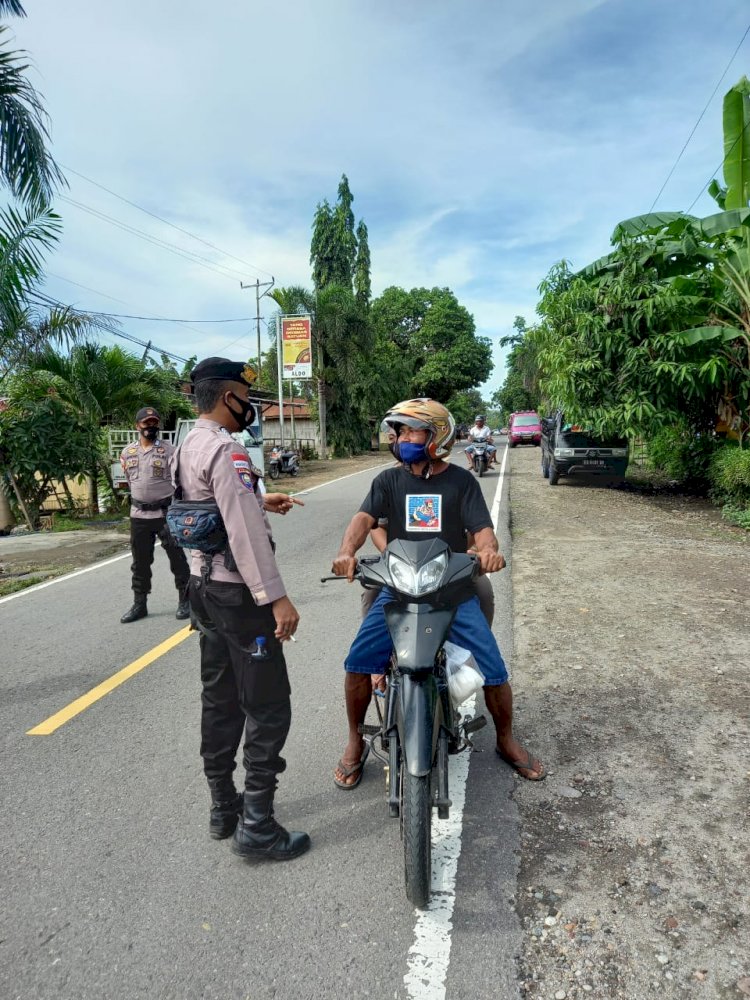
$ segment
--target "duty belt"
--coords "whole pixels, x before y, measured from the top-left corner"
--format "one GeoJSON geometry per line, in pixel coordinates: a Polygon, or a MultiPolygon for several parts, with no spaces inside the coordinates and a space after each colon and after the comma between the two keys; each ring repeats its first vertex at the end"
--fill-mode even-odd
{"type": "Polygon", "coordinates": [[[132,504],[138,509],[142,511],[149,511],[166,510],[169,506],[172,500],[172,495],[170,495],[155,502],[144,502],[131,497],[132,504]]]}

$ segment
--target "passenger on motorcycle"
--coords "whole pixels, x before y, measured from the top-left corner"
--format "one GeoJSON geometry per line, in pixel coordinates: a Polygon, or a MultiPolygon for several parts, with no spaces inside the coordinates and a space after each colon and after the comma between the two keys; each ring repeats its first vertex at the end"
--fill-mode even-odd
{"type": "MultiPolygon", "coordinates": [[[[352,581],[357,564],[356,554],[380,519],[386,520],[387,539],[442,538],[454,552],[467,552],[467,532],[472,534],[483,573],[499,571],[506,565],[493,530],[491,517],[475,478],[445,461],[454,443],[455,427],[451,414],[441,403],[428,399],[413,399],[395,405],[386,416],[386,422],[396,431],[395,453],[400,463],[375,477],[368,495],[348,526],[331,571],[352,581]],[[429,500],[435,523],[426,527],[421,513],[429,500]]],[[[513,701],[507,671],[495,639],[479,607],[477,595],[459,605],[449,636],[450,640],[472,652],[485,678],[485,700],[496,727],[496,749],[499,756],[526,778],[540,781],[546,773],[542,764],[514,738],[512,730],[513,701]]],[[[349,790],[359,785],[368,750],[358,729],[364,721],[372,694],[371,675],[386,673],[392,647],[382,607],[390,598],[389,590],[383,589],[362,623],[345,662],[345,697],[349,730],[348,743],[333,775],[336,786],[349,790]]]]}
{"type": "MultiPolygon", "coordinates": [[[[493,440],[491,429],[485,423],[485,416],[479,413],[475,418],[475,423],[470,429],[468,433],[468,439],[472,442],[483,442],[487,444],[487,450],[489,457],[488,467],[492,466],[495,462],[496,447],[492,444],[493,440]]],[[[473,470],[473,460],[474,448],[472,443],[464,450],[468,463],[468,469],[473,470]]]]}

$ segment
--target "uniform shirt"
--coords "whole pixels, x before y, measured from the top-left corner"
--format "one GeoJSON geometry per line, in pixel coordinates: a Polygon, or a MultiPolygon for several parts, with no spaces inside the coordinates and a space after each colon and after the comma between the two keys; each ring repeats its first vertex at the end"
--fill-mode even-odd
{"type": "Polygon", "coordinates": [[[369,493],[359,509],[380,521],[387,518],[387,538],[389,542],[394,539],[413,540],[442,538],[454,552],[467,552],[466,532],[476,533],[484,527],[492,527],[492,522],[486,503],[475,478],[468,470],[450,464],[444,471],[425,480],[409,472],[403,465],[383,471],[374,479],[369,493]]]}
{"type": "Polygon", "coordinates": [[[493,435],[491,430],[486,424],[480,428],[475,425],[469,430],[469,435],[472,440],[477,442],[482,441],[487,441],[493,435]]]}
{"type": "MultiPolygon", "coordinates": [[[[147,503],[151,503],[170,498],[173,493],[170,469],[171,458],[174,452],[173,444],[157,438],[149,448],[143,448],[139,437],[138,443],[124,447],[120,457],[120,461],[129,485],[132,498],[147,503]]],[[[162,510],[143,511],[133,504],[130,511],[130,517],[149,519],[157,519],[165,516],[162,510]]]]}
{"type": "MultiPolygon", "coordinates": [[[[257,605],[269,604],[287,594],[273,554],[271,528],[262,506],[262,496],[258,487],[258,477],[253,473],[248,453],[218,422],[200,417],[179,449],[177,473],[184,500],[214,500],[219,507],[228,536],[230,549],[238,568],[237,572],[226,569],[222,553],[213,556],[211,579],[220,582],[246,583],[257,605]]],[[[203,565],[202,553],[193,551],[190,573],[200,575],[203,565]]]]}

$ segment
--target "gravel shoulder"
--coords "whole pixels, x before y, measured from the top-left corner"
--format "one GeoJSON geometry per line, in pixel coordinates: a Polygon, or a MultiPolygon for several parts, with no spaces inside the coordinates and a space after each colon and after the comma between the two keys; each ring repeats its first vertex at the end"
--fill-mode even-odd
{"type": "Polygon", "coordinates": [[[517,903],[525,939],[519,964],[522,997],[701,997],[708,999],[750,996],[750,862],[747,837],[750,800],[750,548],[746,533],[723,524],[709,505],[689,498],[648,496],[636,491],[603,488],[565,480],[553,488],[540,474],[539,449],[516,449],[510,456],[516,701],[520,732],[547,763],[550,776],[541,784],[517,781],[515,798],[521,815],[522,852],[517,903]]]}

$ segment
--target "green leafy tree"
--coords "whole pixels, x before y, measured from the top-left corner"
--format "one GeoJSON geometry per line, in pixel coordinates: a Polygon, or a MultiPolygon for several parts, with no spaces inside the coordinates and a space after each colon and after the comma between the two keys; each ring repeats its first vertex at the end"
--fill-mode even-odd
{"type": "Polygon", "coordinates": [[[166,424],[178,417],[192,417],[194,413],[188,398],[181,391],[181,378],[172,370],[166,370],[120,348],[85,342],[76,345],[65,355],[48,346],[39,351],[22,373],[14,377],[16,385],[22,384],[28,396],[33,399],[49,393],[56,395],[76,418],[92,429],[93,446],[87,467],[77,470],[89,476],[92,508],[98,509],[97,481],[100,472],[109,473],[109,466],[100,429],[112,424],[131,426],[138,408],[150,404],[160,412],[166,424]]]}
{"type": "Polygon", "coordinates": [[[371,311],[372,323],[379,334],[404,350],[406,366],[410,372],[409,395],[426,395],[446,403],[454,393],[477,386],[487,380],[492,371],[491,342],[486,338],[476,337],[473,317],[458,301],[450,289],[435,289],[416,288],[409,291],[391,286],[373,303],[371,311]]]}
{"type": "Polygon", "coordinates": [[[472,388],[455,393],[446,403],[457,424],[463,424],[472,425],[478,413],[483,413],[488,420],[488,406],[478,390],[472,388]]]}
{"type": "Polygon", "coordinates": [[[513,325],[514,332],[500,339],[501,347],[512,347],[506,363],[506,376],[502,386],[492,395],[492,402],[503,412],[503,421],[506,422],[509,414],[516,411],[540,409],[541,399],[539,384],[539,364],[537,346],[533,330],[527,327],[525,319],[516,315],[513,325]]]}
{"type": "Polygon", "coordinates": [[[370,303],[371,293],[371,261],[367,227],[363,220],[359,221],[356,233],[357,247],[353,281],[355,294],[360,305],[367,307],[370,303]]]}
{"type": "Polygon", "coordinates": [[[55,483],[61,483],[72,505],[72,499],[66,480],[79,477],[82,470],[89,468],[93,457],[98,451],[97,434],[90,424],[78,417],[55,395],[44,394],[36,398],[23,394],[11,393],[0,421],[0,466],[4,473],[12,472],[14,480],[32,520],[36,521],[40,507],[53,491],[55,483]]]}

